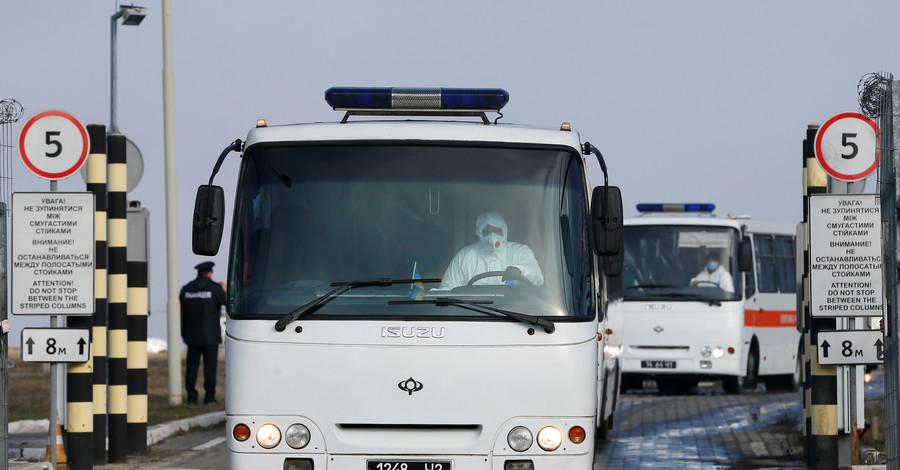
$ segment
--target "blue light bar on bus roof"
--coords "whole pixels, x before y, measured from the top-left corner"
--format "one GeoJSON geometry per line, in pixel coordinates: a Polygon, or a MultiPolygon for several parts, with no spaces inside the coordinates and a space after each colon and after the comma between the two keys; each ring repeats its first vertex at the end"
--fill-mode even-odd
{"type": "Polygon", "coordinates": [[[642,203],[637,205],[637,210],[642,213],[651,212],[711,212],[715,210],[715,205],[711,203],[693,203],[673,204],[651,203],[642,203]]]}
{"type": "Polygon", "coordinates": [[[502,89],[446,88],[401,88],[379,87],[372,88],[358,87],[332,87],[325,91],[325,100],[335,110],[416,110],[493,111],[502,109],[509,102],[509,93],[502,89]]]}

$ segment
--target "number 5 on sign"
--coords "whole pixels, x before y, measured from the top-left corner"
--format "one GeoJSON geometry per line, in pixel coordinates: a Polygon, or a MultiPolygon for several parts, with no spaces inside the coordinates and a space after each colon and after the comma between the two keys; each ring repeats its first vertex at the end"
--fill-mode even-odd
{"type": "Polygon", "coordinates": [[[37,114],[25,123],[19,137],[19,152],[25,166],[38,177],[53,180],[63,179],[76,172],[86,161],[90,145],[89,138],[85,128],[75,117],[62,111],[51,110],[37,114]]]}
{"type": "Polygon", "coordinates": [[[847,112],[835,115],[825,122],[816,134],[815,147],[816,158],[828,174],[835,178],[845,181],[856,181],[865,178],[876,169],[880,158],[879,146],[880,134],[878,127],[873,121],[857,113],[847,112]]]}

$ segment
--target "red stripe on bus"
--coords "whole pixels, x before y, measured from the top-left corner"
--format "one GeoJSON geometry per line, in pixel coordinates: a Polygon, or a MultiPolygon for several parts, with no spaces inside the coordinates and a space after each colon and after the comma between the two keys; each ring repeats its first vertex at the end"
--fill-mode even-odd
{"type": "Polygon", "coordinates": [[[796,311],[791,310],[787,311],[779,310],[767,310],[762,309],[758,310],[745,310],[745,326],[768,327],[796,327],[796,311]]]}

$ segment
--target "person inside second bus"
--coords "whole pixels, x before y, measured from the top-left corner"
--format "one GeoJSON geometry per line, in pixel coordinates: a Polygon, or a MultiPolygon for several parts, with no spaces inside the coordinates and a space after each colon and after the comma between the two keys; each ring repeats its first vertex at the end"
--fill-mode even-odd
{"type": "Polygon", "coordinates": [[[444,290],[467,285],[474,276],[487,272],[504,272],[503,276],[486,277],[475,282],[480,285],[499,284],[512,284],[523,277],[534,286],[541,286],[544,280],[540,267],[532,251],[527,245],[508,241],[508,228],[505,220],[498,212],[487,212],[476,217],[475,232],[478,237],[478,241],[460,249],[452,259],[443,276],[439,289],[444,290]]]}
{"type": "Polygon", "coordinates": [[[706,257],[706,265],[691,281],[691,286],[710,287],[713,285],[717,286],[727,292],[734,292],[733,280],[731,274],[721,265],[719,255],[714,251],[709,251],[706,257]]]}

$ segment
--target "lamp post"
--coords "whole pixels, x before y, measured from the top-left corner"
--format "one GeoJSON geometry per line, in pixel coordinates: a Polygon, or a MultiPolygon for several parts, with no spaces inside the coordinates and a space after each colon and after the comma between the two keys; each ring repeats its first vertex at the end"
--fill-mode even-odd
{"type": "Polygon", "coordinates": [[[131,5],[120,5],[118,11],[111,16],[111,96],[110,100],[111,112],[109,133],[118,133],[116,118],[117,73],[117,20],[123,17],[123,25],[130,25],[135,26],[140,24],[146,15],[145,11],[148,10],[144,7],[131,5]]]}

